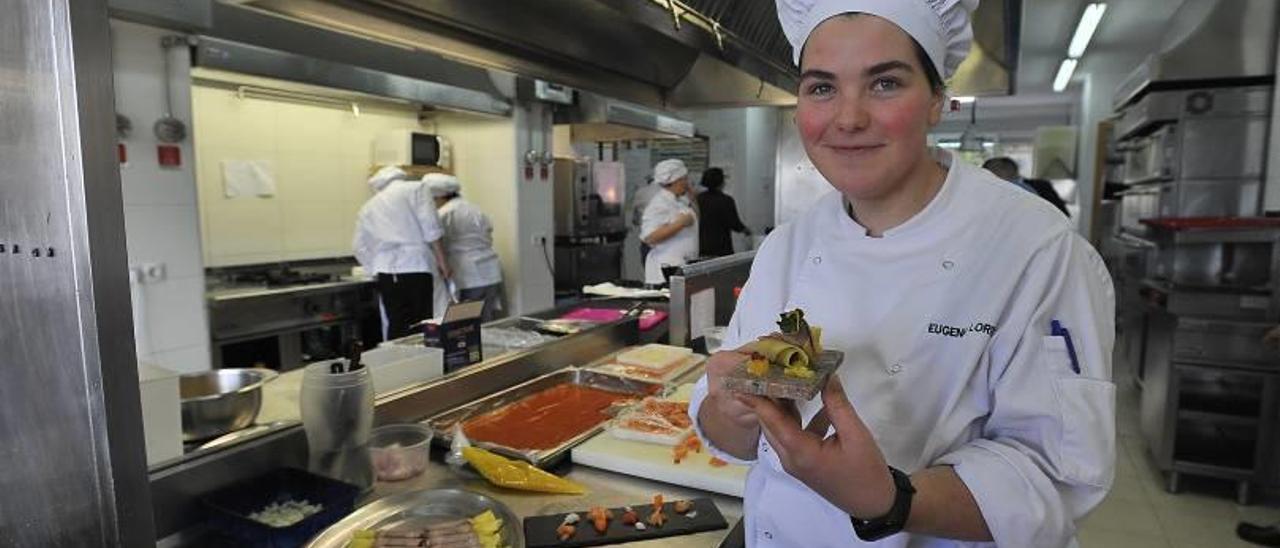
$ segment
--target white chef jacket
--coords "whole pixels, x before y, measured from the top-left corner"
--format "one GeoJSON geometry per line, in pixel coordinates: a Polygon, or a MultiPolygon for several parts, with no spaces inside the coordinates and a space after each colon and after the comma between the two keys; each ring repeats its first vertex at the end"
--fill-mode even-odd
{"type": "Polygon", "coordinates": [[[444,231],[446,254],[453,271],[453,278],[459,289],[471,289],[502,283],[501,265],[498,254],[494,251],[492,235],[493,228],[489,217],[473,204],[461,198],[454,198],[442,206],[438,212],[444,231]]]}
{"type": "Polygon", "coordinates": [[[686,212],[695,215],[695,223],[685,227],[668,239],[653,246],[645,261],[645,282],[651,284],[660,284],[665,282],[661,269],[662,265],[680,266],[697,257],[699,250],[699,234],[696,214],[687,197],[678,197],[668,189],[664,188],[655,194],[644,211],[640,235],[642,240],[646,239],[660,227],[675,221],[677,217],[686,212]]]}
{"type": "MultiPolygon", "coordinates": [[[[950,168],[943,187],[922,213],[875,239],[847,215],[841,194],[834,192],[820,200],[808,214],[770,234],[758,253],[723,345],[732,349],[775,330],[780,312],[802,307],[811,323],[823,327],[823,345],[847,353],[838,373],[851,401],[875,437],[889,465],[910,473],[935,465],[951,465],[972,493],[999,547],[1055,547],[1075,545],[1076,522],[1103,499],[1112,481],[1115,454],[1114,387],[1110,380],[1114,325],[1114,295],[1110,277],[1099,257],[1050,203],[942,153],[938,160],[950,168]],[[1050,335],[1053,319],[1070,331],[1080,370],[1075,373],[1063,337],[1050,335]]],[[[763,435],[744,490],[747,546],[862,546],[846,514],[785,472],[763,435]]],[[[988,546],[904,533],[869,545],[888,547],[988,546]]],[[[696,417],[707,390],[705,376],[696,387],[689,412],[696,417]]],[[[799,406],[806,423],[821,407],[820,397],[799,406]]],[[[726,460],[739,462],[708,443],[710,450],[726,460]]]]}
{"type": "Polygon", "coordinates": [[[644,214],[645,211],[655,195],[662,191],[662,187],[654,182],[640,187],[635,194],[633,200],[633,210],[632,223],[637,229],[641,228],[644,214]]]}
{"type": "Polygon", "coordinates": [[[399,180],[391,183],[368,200],[359,212],[352,246],[356,258],[369,274],[435,273],[435,260],[428,243],[439,240],[444,234],[431,194],[425,183],[417,180],[399,180]]]}

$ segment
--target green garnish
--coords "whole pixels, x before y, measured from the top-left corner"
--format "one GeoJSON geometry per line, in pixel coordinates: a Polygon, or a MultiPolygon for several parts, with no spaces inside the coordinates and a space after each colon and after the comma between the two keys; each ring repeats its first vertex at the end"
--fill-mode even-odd
{"type": "Polygon", "coordinates": [[[802,309],[797,308],[780,315],[780,320],[777,324],[782,334],[801,334],[803,329],[808,327],[804,317],[804,313],[802,309]]]}
{"type": "Polygon", "coordinates": [[[782,334],[798,337],[802,341],[801,345],[813,360],[817,358],[817,351],[809,324],[805,319],[803,310],[798,308],[781,314],[778,325],[782,334]]]}

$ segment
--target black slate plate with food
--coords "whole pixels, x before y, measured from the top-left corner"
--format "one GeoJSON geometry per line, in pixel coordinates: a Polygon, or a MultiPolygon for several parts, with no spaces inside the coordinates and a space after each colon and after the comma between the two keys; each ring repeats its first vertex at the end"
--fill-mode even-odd
{"type": "MultiPolygon", "coordinates": [[[[587,511],[576,512],[579,517],[574,534],[565,540],[560,540],[558,530],[565,521],[567,514],[556,514],[524,518],[524,532],[526,547],[531,548],[565,548],[584,547],[656,539],[724,529],[729,527],[725,519],[710,498],[700,498],[687,501],[692,504],[692,508],[684,514],[677,513],[675,508],[676,502],[663,503],[663,512],[667,519],[661,527],[648,526],[642,530],[623,523],[624,508],[611,508],[612,518],[608,520],[606,531],[602,535],[594,527],[587,511]]],[[[632,506],[640,522],[644,523],[653,511],[652,504],[638,504],[632,506]]]]}
{"type": "Polygon", "coordinates": [[[746,394],[802,401],[808,401],[814,398],[822,389],[831,375],[843,363],[844,355],[842,351],[823,350],[811,365],[815,375],[809,378],[798,378],[787,376],[780,368],[772,367],[761,377],[748,373],[746,360],[723,379],[723,385],[727,390],[746,394]]]}

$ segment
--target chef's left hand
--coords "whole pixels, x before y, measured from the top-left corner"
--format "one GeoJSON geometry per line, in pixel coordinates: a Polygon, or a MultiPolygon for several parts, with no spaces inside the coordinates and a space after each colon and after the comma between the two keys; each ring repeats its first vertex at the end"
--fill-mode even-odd
{"type": "Polygon", "coordinates": [[[832,376],[822,391],[822,399],[835,433],[824,439],[825,431],[817,434],[804,430],[800,423],[801,418],[793,403],[758,397],[749,397],[747,401],[754,408],[768,442],[776,452],[785,470],[830,502],[852,516],[864,519],[876,519],[890,512],[897,491],[884,458],[870,431],[862,421],[846,395],[838,377],[832,376]]]}

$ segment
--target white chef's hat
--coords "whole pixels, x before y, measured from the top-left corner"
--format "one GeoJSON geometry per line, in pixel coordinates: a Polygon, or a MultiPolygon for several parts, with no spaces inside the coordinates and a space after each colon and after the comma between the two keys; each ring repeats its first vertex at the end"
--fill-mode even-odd
{"type": "Polygon", "coordinates": [[[683,161],[679,159],[666,159],[654,165],[653,182],[663,186],[667,186],[688,175],[689,171],[683,161]]]}
{"type": "Polygon", "coordinates": [[[368,183],[374,192],[379,192],[391,183],[398,180],[405,180],[409,178],[407,173],[399,167],[393,166],[384,166],[376,172],[373,176],[369,178],[368,183]]]}
{"type": "Polygon", "coordinates": [[[970,21],[970,13],[978,7],[979,0],[776,0],[779,21],[793,50],[793,59],[799,66],[801,53],[809,36],[816,27],[833,16],[854,12],[875,15],[894,23],[920,44],[944,79],[952,76],[969,52],[973,36],[970,21]]]}
{"type": "Polygon", "coordinates": [[[442,173],[429,173],[423,176],[422,180],[428,187],[433,197],[441,197],[460,193],[460,182],[455,176],[442,173]]]}

